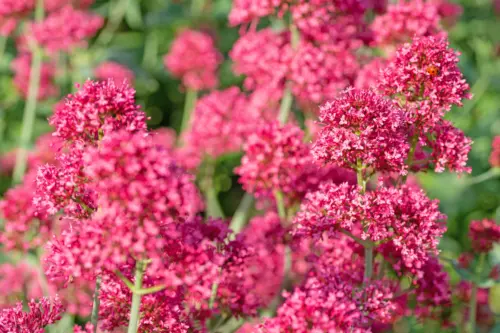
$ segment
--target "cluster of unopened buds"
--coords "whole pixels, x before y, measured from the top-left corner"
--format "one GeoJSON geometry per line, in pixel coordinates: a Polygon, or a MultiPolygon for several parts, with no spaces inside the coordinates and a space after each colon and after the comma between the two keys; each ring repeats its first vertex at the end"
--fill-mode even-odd
{"type": "MultiPolygon", "coordinates": [[[[94,71],[95,80],[88,80],[57,104],[49,121],[54,133],[39,138],[33,151],[27,153],[23,182],[8,190],[0,203],[3,225],[0,236],[3,249],[19,253],[18,260],[0,266],[0,332],[38,333],[68,314],[87,320],[86,327],[75,325],[74,332],[315,332],[385,332],[405,317],[439,321],[444,326],[456,324],[448,315],[455,298],[469,302],[462,320],[473,327],[486,317],[477,296],[500,274],[485,256],[500,239],[500,226],[490,219],[470,223],[471,250],[456,261],[441,257],[438,245],[446,229],[446,216],[439,211],[439,201],[428,198],[414,174],[425,171],[471,173],[466,161],[473,141],[443,116],[472,96],[458,65],[459,53],[450,48],[443,25],[442,1],[413,0],[382,6],[359,0],[234,0],[228,22],[241,26],[241,36],[229,53],[236,74],[245,76],[243,86],[218,90],[218,68],[223,58],[210,34],[189,29],[182,31],[163,60],[167,70],[180,81],[187,97],[181,133],[147,129],[147,115],[135,101],[134,72],[113,62],[102,63],[94,71]],[[220,156],[242,152],[241,164],[233,170],[246,193],[233,217],[227,219],[220,207],[214,174],[220,156]],[[256,29],[259,18],[272,15],[289,18],[284,30],[256,29]],[[454,295],[445,265],[466,276],[460,294],[454,295]],[[248,219],[255,198],[259,213],[248,219]],[[32,264],[34,252],[40,254],[40,267],[32,264]],[[368,10],[376,17],[368,22],[368,10]]],[[[37,99],[57,96],[51,54],[83,48],[104,22],[86,9],[89,1],[77,1],[64,5],[46,1],[48,17],[28,25],[19,40],[19,57],[12,63],[20,93],[29,96],[30,67],[41,48],[44,52],[37,99]]],[[[27,0],[0,5],[0,22],[5,33],[12,33],[13,22],[29,16],[36,6],[27,0]]],[[[496,138],[490,160],[493,167],[500,168],[500,141],[496,138]]]]}

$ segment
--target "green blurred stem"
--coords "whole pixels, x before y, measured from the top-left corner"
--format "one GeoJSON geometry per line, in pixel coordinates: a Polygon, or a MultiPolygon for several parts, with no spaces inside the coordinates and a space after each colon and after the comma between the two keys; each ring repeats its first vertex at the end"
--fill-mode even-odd
{"type": "Polygon", "coordinates": [[[279,114],[278,118],[280,123],[283,124],[287,122],[291,109],[293,102],[292,86],[291,82],[287,82],[285,91],[283,97],[281,101],[279,114]]]}
{"type": "MultiPolygon", "coordinates": [[[[213,309],[218,290],[219,282],[217,281],[212,284],[211,293],[211,298],[210,296],[208,307],[209,305],[209,309],[213,309]]],[[[219,276],[222,272],[222,266],[219,270],[219,276]]]]}
{"type": "Polygon", "coordinates": [[[407,178],[414,160],[414,159],[416,148],[418,141],[418,134],[414,134],[411,138],[410,143],[410,149],[408,155],[407,161],[408,171],[403,177],[403,183],[406,183],[407,178]]]}
{"type": "Polygon", "coordinates": [[[235,234],[239,233],[245,225],[249,215],[249,212],[253,205],[254,199],[252,195],[248,193],[245,193],[237,208],[236,212],[234,214],[230,224],[230,229],[234,231],[235,234]]]}
{"type": "Polygon", "coordinates": [[[135,333],[137,332],[140,314],[141,294],[136,292],[137,290],[141,290],[143,281],[144,273],[147,265],[145,261],[140,260],[136,262],[135,273],[134,290],[132,290],[133,293],[129,324],[128,327],[127,333],[135,333]]]}
{"type": "Polygon", "coordinates": [[[203,11],[205,4],[205,0],[191,0],[191,4],[190,11],[192,16],[195,17],[199,17],[203,11]]]}
{"type": "Polygon", "coordinates": [[[130,0],[118,0],[114,3],[110,2],[109,6],[109,16],[107,24],[98,37],[95,44],[103,46],[108,44],[112,39],[114,34],[120,25],[124,18],[126,14],[127,8],[130,0]]]}
{"type": "Polygon", "coordinates": [[[469,323],[470,333],[476,333],[476,328],[477,306],[477,293],[478,289],[477,280],[482,274],[483,269],[486,257],[486,253],[481,253],[479,257],[479,261],[475,272],[476,280],[472,282],[471,298],[469,305],[469,323]]]}
{"type": "MultiPolygon", "coordinates": [[[[368,284],[372,278],[373,272],[373,244],[370,242],[363,243],[364,249],[364,257],[365,262],[364,277],[364,284],[368,284]]],[[[363,172],[364,172],[364,168],[362,164],[361,160],[358,159],[356,166],[357,176],[357,184],[361,187],[360,192],[363,196],[366,191],[366,185],[367,181],[365,180],[363,172]]]]}
{"type": "Polygon", "coordinates": [[[469,186],[477,184],[496,177],[500,176],[500,167],[495,167],[497,168],[492,168],[486,172],[477,176],[471,178],[467,181],[467,185],[469,186]]]}
{"type": "Polygon", "coordinates": [[[180,135],[185,132],[189,124],[192,112],[196,103],[197,99],[197,95],[198,95],[196,90],[189,88],[188,88],[186,92],[185,100],[184,109],[179,135],[180,135]]]}
{"type": "Polygon", "coordinates": [[[216,164],[216,160],[208,157],[206,159],[206,166],[205,177],[204,182],[202,186],[204,191],[207,205],[206,214],[209,217],[220,218],[224,218],[224,214],[219,202],[218,197],[218,192],[215,187],[214,180],[216,164]]]}
{"type": "MultiPolygon", "coordinates": [[[[278,119],[280,122],[282,124],[286,123],[289,117],[291,110],[293,102],[292,83],[287,81],[283,97],[281,101],[278,119]]],[[[291,37],[292,49],[296,50],[300,41],[300,34],[295,24],[292,23],[290,26],[291,37]]]]}
{"type": "Polygon", "coordinates": [[[274,192],[274,196],[275,198],[278,211],[278,214],[282,223],[284,223],[285,222],[287,218],[283,195],[281,191],[277,190],[274,192]]]}
{"type": "Polygon", "coordinates": [[[99,296],[101,283],[101,277],[99,274],[96,279],[95,289],[94,291],[93,300],[93,304],[91,316],[91,322],[93,326],[93,333],[97,332],[98,319],[100,302],[99,296]]]}
{"type": "MultiPolygon", "coordinates": [[[[12,180],[14,184],[20,183],[25,173],[27,166],[27,158],[29,145],[32,138],[34,125],[36,114],[37,99],[39,90],[42,61],[42,49],[37,45],[33,45],[28,93],[28,94],[24,109],[19,146],[16,157],[12,180]]],[[[44,15],[43,6],[43,0],[38,0],[35,15],[36,21],[41,21],[44,15]]]]}

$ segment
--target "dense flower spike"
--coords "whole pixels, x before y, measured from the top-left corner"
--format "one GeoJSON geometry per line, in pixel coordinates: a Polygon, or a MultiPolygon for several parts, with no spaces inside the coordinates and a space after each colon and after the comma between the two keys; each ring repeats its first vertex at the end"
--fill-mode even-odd
{"type": "Polygon", "coordinates": [[[303,132],[296,125],[281,125],[276,121],[264,124],[256,129],[256,131],[249,136],[244,147],[245,154],[242,160],[241,166],[236,169],[236,173],[240,175],[240,181],[245,190],[260,197],[267,197],[272,196],[273,191],[280,191],[286,195],[293,190],[292,184],[308,161],[308,150],[306,145],[302,142],[303,138],[303,132]]]}
{"type": "Polygon", "coordinates": [[[444,38],[431,36],[429,37],[415,38],[411,44],[406,44],[398,50],[394,59],[390,65],[384,72],[382,76],[380,87],[386,94],[394,97],[405,110],[409,121],[413,123],[417,128],[425,130],[439,122],[445,113],[449,111],[452,105],[461,106],[463,98],[470,98],[469,87],[457,65],[459,53],[448,47],[448,41],[444,38]]]}
{"type": "Polygon", "coordinates": [[[104,22],[103,18],[97,15],[88,12],[75,9],[71,6],[65,6],[65,7],[51,14],[43,21],[39,23],[33,23],[31,27],[32,33],[37,43],[46,49],[50,52],[57,52],[59,51],[70,52],[77,47],[84,47],[88,44],[85,39],[90,38],[100,29],[104,22]]]}
{"type": "Polygon", "coordinates": [[[134,80],[135,76],[134,72],[130,69],[123,65],[112,61],[102,62],[97,68],[94,69],[94,74],[97,79],[101,80],[105,80],[109,79],[113,80],[116,85],[119,86],[125,82],[129,84],[129,85],[133,85],[134,80]]]}
{"type": "Polygon", "coordinates": [[[472,145],[472,140],[466,136],[460,129],[456,128],[448,121],[443,120],[437,124],[427,135],[424,139],[432,151],[429,162],[433,165],[436,172],[442,172],[446,169],[457,172],[471,172],[471,168],[466,166],[468,155],[472,145]]]}
{"type": "Polygon", "coordinates": [[[234,70],[236,74],[242,74],[246,76],[244,84],[247,89],[253,89],[265,87],[265,89],[275,91],[281,96],[287,75],[289,74],[292,57],[292,52],[289,32],[276,32],[269,28],[254,32],[249,32],[242,36],[234,45],[230,52],[230,56],[234,63],[234,70]]]}
{"type": "Polygon", "coordinates": [[[357,0],[300,0],[290,6],[290,9],[294,22],[302,35],[306,38],[318,42],[328,43],[331,47],[348,49],[360,47],[361,42],[358,36],[364,27],[364,21],[363,17],[365,9],[361,1],[357,0]]]}
{"type": "Polygon", "coordinates": [[[215,158],[226,153],[234,152],[240,150],[245,139],[252,131],[255,127],[258,118],[258,114],[247,108],[247,99],[236,86],[222,91],[215,91],[200,99],[195,105],[191,119],[190,127],[183,138],[183,143],[191,147],[187,148],[194,151],[201,157],[205,155],[215,158]]]}
{"type": "Polygon", "coordinates": [[[416,311],[417,315],[424,317],[429,317],[438,318],[441,309],[443,311],[451,305],[451,290],[449,276],[437,259],[433,257],[430,257],[420,270],[415,283],[417,287],[415,291],[416,295],[417,307],[416,311]]]}
{"type": "Polygon", "coordinates": [[[21,262],[16,265],[8,263],[4,263],[0,265],[0,310],[15,305],[18,301],[22,300],[23,296],[29,299],[39,298],[43,296],[43,292],[39,283],[38,282],[38,273],[35,267],[30,266],[27,262],[21,262]],[[23,295],[24,291],[27,293],[23,295]]]}
{"type": "Polygon", "coordinates": [[[375,18],[371,26],[375,36],[374,40],[374,44],[378,46],[388,47],[390,50],[404,43],[409,42],[415,37],[431,36],[444,33],[439,24],[440,18],[437,4],[431,1],[418,0],[406,1],[404,0],[388,6],[386,13],[375,18]]]}
{"type": "Polygon", "coordinates": [[[214,89],[218,85],[217,69],[222,60],[222,56],[216,48],[213,40],[211,36],[202,32],[191,30],[186,30],[181,32],[174,42],[169,53],[165,56],[164,61],[165,66],[173,75],[181,80],[183,85],[188,88],[194,90],[214,89]]]}
{"type": "Polygon", "coordinates": [[[351,84],[359,66],[354,55],[350,51],[346,50],[333,51],[325,47],[319,47],[309,42],[303,42],[299,46],[297,51],[293,58],[290,69],[290,78],[293,83],[293,91],[295,96],[303,103],[311,103],[315,105],[335,98],[339,91],[344,89],[351,84]]]}
{"type": "Polygon", "coordinates": [[[493,139],[492,144],[492,150],[489,159],[490,165],[493,167],[500,168],[500,136],[497,136],[493,139]]]}
{"type": "Polygon", "coordinates": [[[337,98],[321,107],[320,119],[325,125],[321,130],[312,150],[314,156],[318,161],[335,164],[339,166],[356,170],[360,168],[372,168],[378,171],[405,173],[405,168],[404,164],[409,147],[407,141],[404,113],[390,101],[369,90],[347,89],[337,98]]]}
{"type": "Polygon", "coordinates": [[[493,244],[500,242],[500,225],[493,220],[484,219],[482,220],[472,221],[469,226],[469,238],[471,239],[472,247],[475,252],[483,253],[487,253],[493,248],[493,244]]]}
{"type": "Polygon", "coordinates": [[[249,23],[259,18],[267,16],[277,11],[278,7],[285,1],[281,0],[234,0],[232,8],[229,14],[229,23],[233,26],[245,23],[249,23]]]}
{"type": "Polygon", "coordinates": [[[75,93],[68,96],[64,103],[55,109],[54,114],[49,121],[55,128],[55,135],[66,141],[73,141],[78,140],[89,143],[94,144],[99,140],[99,137],[113,130],[118,130],[123,128],[131,132],[146,129],[145,115],[135,103],[134,99],[135,91],[127,85],[118,86],[111,80],[98,82],[88,81],[75,93]]]}
{"type": "Polygon", "coordinates": [[[359,237],[381,243],[390,244],[392,251],[399,254],[402,258],[402,264],[410,270],[419,269],[427,259],[429,253],[437,253],[437,244],[445,229],[442,223],[445,216],[439,212],[437,202],[427,198],[423,191],[411,186],[404,186],[399,189],[382,187],[361,195],[356,187],[345,184],[339,185],[325,184],[317,191],[307,195],[294,221],[296,234],[303,237],[309,235],[319,237],[324,233],[332,235],[343,230],[358,234],[358,230],[363,230],[359,237]]]}
{"type": "Polygon", "coordinates": [[[221,308],[227,308],[231,313],[255,316],[259,308],[266,308],[278,294],[283,280],[284,255],[285,247],[281,240],[284,232],[280,224],[280,220],[277,214],[269,211],[265,216],[253,218],[246,229],[238,236],[238,240],[231,245],[231,253],[222,273],[221,283],[218,290],[218,295],[221,308]]]}
{"type": "MultiPolygon", "coordinates": [[[[28,53],[22,53],[13,61],[11,67],[15,74],[14,81],[16,88],[20,91],[24,98],[27,97],[29,89],[30,75],[31,64],[32,56],[28,53]]],[[[58,88],[55,84],[55,73],[56,69],[54,63],[50,62],[43,62],[41,67],[40,80],[40,84],[37,96],[38,100],[44,100],[51,97],[57,96],[58,92],[58,88]]]]}
{"type": "Polygon", "coordinates": [[[98,148],[89,149],[83,159],[85,177],[93,181],[87,185],[91,191],[100,194],[94,204],[99,208],[98,213],[88,220],[74,222],[62,235],[60,240],[55,239],[49,245],[51,255],[48,270],[51,276],[61,275],[87,276],[86,271],[93,268],[98,269],[104,267],[111,271],[124,264],[131,257],[156,259],[162,256],[167,242],[159,234],[161,229],[170,223],[180,223],[203,209],[203,202],[193,182],[193,177],[175,164],[167,150],[157,145],[144,133],[131,134],[125,131],[119,131],[105,137],[98,148]]]}
{"type": "Polygon", "coordinates": [[[371,332],[370,328],[371,320],[376,319],[390,321],[392,314],[396,309],[396,305],[392,300],[392,292],[390,287],[381,282],[370,285],[364,288],[357,288],[348,278],[339,276],[324,276],[315,274],[309,277],[302,287],[298,288],[290,294],[287,293],[285,302],[278,310],[277,317],[269,319],[254,332],[263,332],[276,333],[290,331],[303,333],[310,332],[342,332],[349,331],[358,333],[371,332]]]}
{"type": "Polygon", "coordinates": [[[61,314],[63,310],[62,306],[58,298],[51,300],[46,298],[42,298],[39,303],[32,299],[28,304],[29,312],[23,312],[23,307],[22,303],[18,303],[14,308],[5,309],[0,312],[0,330],[3,332],[30,333],[42,333],[45,331],[45,327],[56,322],[61,318],[61,314]]]}

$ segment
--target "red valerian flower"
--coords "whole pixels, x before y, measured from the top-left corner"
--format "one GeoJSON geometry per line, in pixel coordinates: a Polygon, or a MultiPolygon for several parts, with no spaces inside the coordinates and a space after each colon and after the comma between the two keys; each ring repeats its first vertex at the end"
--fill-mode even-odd
{"type": "Polygon", "coordinates": [[[218,85],[217,69],[222,61],[222,56],[216,48],[212,37],[205,33],[188,29],[179,34],[172,44],[170,52],[165,56],[164,61],[165,66],[173,75],[181,80],[183,85],[189,89],[198,90],[213,89],[218,85]]]}
{"type": "Polygon", "coordinates": [[[494,167],[500,168],[500,136],[497,136],[493,139],[492,144],[492,149],[489,160],[491,166],[494,167]]]}
{"type": "Polygon", "coordinates": [[[381,77],[380,88],[385,94],[393,97],[405,111],[408,119],[418,130],[425,131],[441,120],[445,113],[449,111],[452,105],[462,106],[462,100],[471,98],[469,87],[457,65],[459,53],[448,47],[448,41],[444,38],[430,36],[428,37],[415,38],[411,44],[405,44],[398,50],[396,55],[381,77]]]}
{"type": "Polygon", "coordinates": [[[56,297],[53,301],[47,298],[43,298],[38,302],[34,300],[29,301],[27,305],[29,309],[29,312],[23,312],[23,307],[22,303],[17,303],[16,307],[2,310],[0,313],[0,331],[5,332],[28,333],[42,333],[45,331],[45,327],[58,321],[61,317],[63,310],[60,300],[56,297]]]}
{"type": "Polygon", "coordinates": [[[350,88],[341,93],[339,97],[321,107],[320,120],[325,125],[321,130],[317,139],[313,144],[312,153],[316,160],[327,164],[332,163],[342,167],[356,170],[361,167],[368,168],[378,171],[405,173],[405,161],[409,147],[407,142],[406,125],[403,111],[388,100],[370,90],[359,90],[350,88]]]}
{"type": "MultiPolygon", "coordinates": [[[[24,98],[28,96],[31,68],[32,55],[28,53],[21,53],[18,57],[13,60],[11,67],[15,74],[14,81],[14,85],[21,93],[24,98]]],[[[58,92],[58,88],[55,83],[55,76],[56,68],[54,63],[50,61],[44,61],[41,66],[40,79],[40,83],[37,98],[39,100],[45,100],[51,97],[57,96],[58,92]]]]}
{"type": "Polygon", "coordinates": [[[487,253],[493,248],[493,244],[500,242],[500,225],[493,220],[485,219],[481,220],[472,221],[469,226],[469,237],[471,240],[471,244],[474,251],[480,253],[487,253]]]}
{"type": "Polygon", "coordinates": [[[59,51],[70,52],[75,48],[80,47],[84,47],[88,44],[85,39],[92,38],[102,26],[104,22],[103,18],[99,16],[86,11],[75,9],[72,6],[68,5],[61,9],[52,13],[40,23],[32,23],[31,28],[31,33],[38,44],[50,52],[54,53],[59,51]]]}
{"type": "Polygon", "coordinates": [[[242,164],[235,171],[240,177],[240,182],[245,190],[251,193],[255,193],[259,197],[272,197],[274,191],[280,191],[286,196],[289,192],[293,191],[293,183],[309,160],[309,152],[307,146],[303,141],[303,133],[301,129],[295,125],[290,124],[286,125],[280,125],[276,120],[258,127],[255,132],[248,137],[244,147],[245,154],[242,159],[242,164]]]}
{"type": "Polygon", "coordinates": [[[102,63],[94,69],[94,74],[97,79],[101,80],[105,80],[109,79],[113,80],[115,84],[119,87],[126,81],[129,85],[133,85],[135,77],[135,75],[133,71],[125,66],[116,62],[111,61],[107,61],[102,63]]]}

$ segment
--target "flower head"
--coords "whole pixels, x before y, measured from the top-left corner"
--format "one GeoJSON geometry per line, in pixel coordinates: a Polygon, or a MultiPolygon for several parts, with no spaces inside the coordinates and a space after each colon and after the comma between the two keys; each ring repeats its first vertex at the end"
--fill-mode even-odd
{"type": "MultiPolygon", "coordinates": [[[[22,53],[13,61],[11,66],[15,74],[14,81],[15,87],[20,91],[24,98],[28,97],[31,68],[32,55],[28,53],[22,53]]],[[[55,84],[55,70],[56,72],[55,64],[49,61],[50,62],[42,62],[40,76],[40,84],[37,96],[38,100],[44,100],[48,98],[56,96],[58,93],[58,88],[55,84]]]]}
{"type": "Polygon", "coordinates": [[[44,297],[38,302],[34,300],[30,300],[28,303],[29,312],[23,312],[23,307],[22,303],[17,303],[16,307],[2,310],[0,313],[0,330],[3,332],[30,333],[43,333],[46,326],[47,326],[56,322],[60,319],[63,310],[62,305],[57,297],[53,300],[44,297]]]}
{"type": "Polygon", "coordinates": [[[405,110],[408,120],[418,128],[425,130],[432,126],[442,119],[443,115],[450,110],[452,105],[461,106],[463,98],[470,98],[469,87],[457,65],[459,53],[449,48],[447,39],[431,36],[415,38],[412,43],[403,45],[398,51],[392,62],[384,72],[381,78],[380,89],[386,94],[394,97],[405,110]]]}
{"type": "Polygon", "coordinates": [[[164,57],[164,63],[167,69],[175,76],[181,79],[183,85],[190,89],[196,90],[213,89],[218,85],[217,69],[222,60],[222,56],[215,47],[212,37],[205,33],[192,30],[185,30],[178,36],[173,43],[170,52],[164,57]]]}
{"type": "Polygon", "coordinates": [[[126,81],[129,85],[133,85],[134,80],[135,76],[134,72],[125,66],[121,64],[110,61],[101,63],[97,68],[94,69],[94,74],[97,79],[101,80],[105,80],[109,79],[113,80],[115,84],[119,87],[126,81]]]}
{"type": "Polygon", "coordinates": [[[61,9],[50,14],[46,19],[39,23],[33,23],[31,27],[32,33],[37,43],[46,49],[50,52],[57,52],[59,51],[70,52],[77,47],[84,47],[88,44],[85,39],[90,38],[95,35],[97,31],[101,28],[104,22],[103,18],[95,14],[91,14],[87,11],[75,9],[72,6],[68,5],[61,9]]]}
{"type": "Polygon", "coordinates": [[[487,253],[493,248],[493,244],[500,242],[500,226],[493,220],[484,219],[480,220],[472,221],[469,226],[469,238],[471,239],[472,247],[475,252],[482,253],[487,253]]]}
{"type": "Polygon", "coordinates": [[[325,125],[321,130],[318,139],[313,143],[312,153],[317,160],[326,163],[332,163],[345,168],[355,169],[361,167],[368,167],[378,171],[403,173],[405,169],[404,163],[407,155],[408,149],[405,118],[402,111],[390,101],[379,95],[369,90],[347,89],[337,98],[321,107],[320,119],[325,125]]]}
{"type": "Polygon", "coordinates": [[[490,165],[493,167],[500,167],[500,136],[497,136],[493,139],[492,144],[492,150],[489,159],[490,165]]]}

